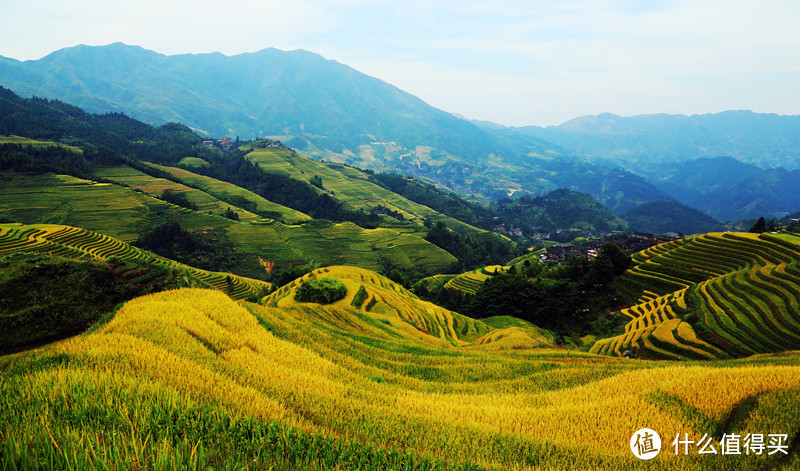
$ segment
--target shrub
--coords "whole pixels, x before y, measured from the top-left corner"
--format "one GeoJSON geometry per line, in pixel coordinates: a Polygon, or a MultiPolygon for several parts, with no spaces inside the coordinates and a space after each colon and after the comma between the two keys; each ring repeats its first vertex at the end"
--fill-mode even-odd
{"type": "Polygon", "coordinates": [[[314,302],[322,304],[328,304],[342,299],[346,296],[347,292],[346,288],[340,280],[333,278],[321,278],[305,281],[297,290],[295,300],[302,302],[314,302]]]}

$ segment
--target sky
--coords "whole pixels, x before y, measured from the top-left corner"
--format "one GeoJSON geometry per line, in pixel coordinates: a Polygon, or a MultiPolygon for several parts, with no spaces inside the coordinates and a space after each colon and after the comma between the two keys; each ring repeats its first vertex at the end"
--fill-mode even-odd
{"type": "Polygon", "coordinates": [[[393,0],[185,0],[175,1],[57,0],[0,0],[0,56],[23,60],[37,59],[59,49],[80,44],[99,45],[121,42],[167,54],[219,52],[232,55],[273,47],[284,50],[307,49],[397,86],[436,107],[471,119],[486,120],[509,126],[557,125],[576,117],[608,112],[625,116],[655,113],[702,114],[742,108],[765,113],[800,114],[800,3],[796,0],[491,0],[393,0]]]}

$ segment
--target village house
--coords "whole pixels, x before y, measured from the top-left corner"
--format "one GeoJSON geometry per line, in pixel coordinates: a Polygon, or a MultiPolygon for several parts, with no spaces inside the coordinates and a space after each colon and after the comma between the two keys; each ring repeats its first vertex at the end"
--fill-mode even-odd
{"type": "Polygon", "coordinates": [[[606,243],[610,242],[615,244],[621,249],[633,253],[652,247],[661,243],[677,240],[683,237],[681,234],[673,232],[667,232],[656,237],[655,235],[647,233],[637,233],[629,237],[622,234],[609,234],[601,240],[594,240],[578,245],[568,243],[564,243],[549,247],[540,257],[540,261],[545,261],[558,264],[562,263],[575,256],[582,256],[590,259],[594,259],[602,253],[602,246],[606,243]]]}
{"type": "Polygon", "coordinates": [[[682,238],[683,237],[679,234],[675,232],[667,232],[657,236],[657,240],[662,243],[665,242],[669,242],[677,240],[682,238]]]}

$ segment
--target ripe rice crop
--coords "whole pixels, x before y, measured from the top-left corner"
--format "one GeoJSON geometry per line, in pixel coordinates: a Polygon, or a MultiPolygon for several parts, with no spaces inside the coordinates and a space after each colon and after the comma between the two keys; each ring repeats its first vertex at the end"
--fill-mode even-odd
{"type": "Polygon", "coordinates": [[[667,244],[641,252],[634,258],[635,266],[617,281],[622,289],[630,293],[639,292],[640,302],[621,313],[631,317],[623,335],[598,341],[592,348],[592,352],[621,355],[627,349],[647,358],[722,358],[796,349],[800,348],[800,273],[796,268],[800,259],[800,238],[787,234],[781,236],[734,233],[713,233],[693,237],[672,245],[667,244]]]}
{"type": "MultiPolygon", "coordinates": [[[[718,367],[703,363],[680,364],[625,360],[572,351],[536,348],[497,350],[457,345],[408,328],[411,324],[398,316],[356,310],[347,304],[266,306],[233,301],[218,291],[184,289],[145,296],[128,302],[108,324],[93,332],[22,354],[0,358],[0,468],[219,469],[453,469],[520,470],[547,469],[755,469],[792,467],[793,456],[675,456],[668,447],[672,436],[685,433],[693,440],[736,430],[786,434],[791,442],[800,426],[795,419],[800,409],[800,358],[795,354],[726,362],[718,367]],[[637,460],[628,448],[633,431],[645,426],[660,432],[665,448],[651,463],[637,460]],[[746,402],[748,413],[738,419],[746,402]]],[[[400,295],[403,290],[369,271],[349,271],[350,279],[400,295]]],[[[345,275],[347,269],[332,267],[321,276],[345,275]]]]}

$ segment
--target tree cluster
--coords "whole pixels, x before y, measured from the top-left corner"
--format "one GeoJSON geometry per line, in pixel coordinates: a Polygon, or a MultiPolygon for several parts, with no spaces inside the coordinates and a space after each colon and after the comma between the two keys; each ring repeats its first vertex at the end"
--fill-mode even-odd
{"type": "Polygon", "coordinates": [[[777,223],[775,219],[770,219],[768,222],[764,217],[760,217],[757,221],[748,231],[752,233],[757,233],[772,232],[777,230],[777,223]]]}
{"type": "Polygon", "coordinates": [[[549,266],[545,263],[527,262],[518,267],[512,267],[507,272],[495,274],[485,281],[473,296],[460,291],[441,288],[433,292],[417,288],[415,293],[440,305],[475,318],[484,318],[502,315],[510,315],[527,321],[565,336],[577,336],[589,333],[608,333],[608,329],[614,327],[606,325],[605,315],[625,301],[612,284],[615,278],[625,272],[630,265],[630,256],[613,244],[605,244],[602,254],[592,261],[582,257],[571,258],[568,263],[558,266],[549,266]]]}
{"type": "Polygon", "coordinates": [[[302,302],[313,302],[323,304],[328,304],[344,298],[347,294],[347,290],[342,281],[334,278],[321,278],[319,279],[313,279],[303,282],[297,290],[295,296],[296,300],[302,302]]]}
{"type": "Polygon", "coordinates": [[[163,256],[198,268],[215,271],[226,271],[233,266],[235,253],[232,245],[211,235],[202,235],[189,232],[183,229],[174,221],[162,223],[140,237],[134,244],[135,245],[163,256]]]}
{"type": "Polygon", "coordinates": [[[372,208],[371,211],[377,214],[384,214],[389,216],[399,221],[403,221],[406,219],[401,212],[393,210],[383,205],[379,204],[372,208]]]}
{"type": "Polygon", "coordinates": [[[188,209],[196,211],[198,208],[197,204],[190,202],[187,198],[185,192],[179,192],[168,189],[163,190],[160,198],[165,201],[188,209]]]}
{"type": "Polygon", "coordinates": [[[166,289],[164,285],[133,285],[115,275],[106,264],[97,262],[69,260],[56,257],[19,253],[0,258],[0,290],[3,294],[0,298],[0,354],[8,353],[16,347],[44,341],[54,340],[82,332],[101,317],[113,311],[114,307],[119,303],[150,292],[166,289]]]}
{"type": "Polygon", "coordinates": [[[497,264],[503,264],[508,260],[514,258],[517,254],[516,244],[508,241],[493,233],[480,233],[464,236],[448,229],[446,225],[440,221],[434,224],[427,220],[425,225],[429,227],[425,240],[445,250],[458,259],[458,265],[452,268],[456,271],[466,271],[481,266],[497,264]]]}
{"type": "Polygon", "coordinates": [[[73,175],[82,178],[91,178],[92,170],[92,160],[101,160],[103,155],[98,151],[87,151],[82,154],[68,148],[57,146],[36,146],[17,144],[0,144],[0,170],[11,170],[24,173],[37,174],[49,172],[73,175]]]}
{"type": "Polygon", "coordinates": [[[381,220],[379,215],[349,208],[343,202],[328,194],[320,194],[308,183],[283,174],[267,172],[244,157],[245,151],[234,151],[226,156],[217,156],[208,160],[211,166],[195,170],[199,173],[232,183],[255,193],[271,201],[303,212],[316,219],[326,219],[337,222],[351,221],[362,227],[369,228],[377,228],[381,220]]]}
{"type": "Polygon", "coordinates": [[[228,207],[224,213],[222,215],[223,217],[236,221],[240,220],[239,219],[239,214],[234,211],[231,207],[228,207]]]}

